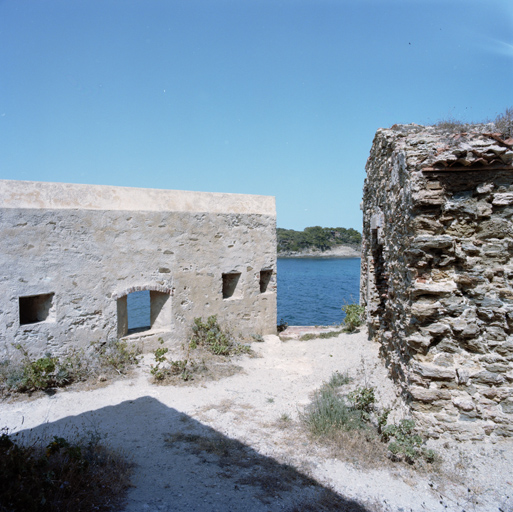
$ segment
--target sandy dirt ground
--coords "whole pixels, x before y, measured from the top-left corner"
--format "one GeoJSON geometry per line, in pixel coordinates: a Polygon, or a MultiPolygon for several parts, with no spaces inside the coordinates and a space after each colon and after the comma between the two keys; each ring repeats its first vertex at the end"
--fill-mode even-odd
{"type": "Polygon", "coordinates": [[[379,404],[395,406],[397,419],[405,414],[378,354],[378,347],[367,340],[366,331],[354,334],[341,334],[336,338],[301,341],[294,339],[284,342],[275,336],[265,336],[265,342],[251,345],[259,357],[242,356],[235,362],[243,368],[241,372],[217,381],[178,386],[156,386],[150,382],[149,364],[154,360],[149,354],[134,375],[93,390],[60,390],[54,394],[0,403],[0,426],[31,436],[69,436],[75,433],[95,432],[105,437],[107,443],[124,451],[135,463],[133,486],[129,491],[125,512],[158,511],[313,511],[317,510],[386,511],[513,511],[513,443],[509,441],[471,443],[437,442],[434,446],[445,461],[433,471],[419,472],[403,464],[376,461],[375,468],[363,469],[356,459],[351,463],[333,457],[331,450],[312,441],[300,426],[299,417],[314,391],[336,371],[345,372],[358,383],[375,386],[379,404]]]}

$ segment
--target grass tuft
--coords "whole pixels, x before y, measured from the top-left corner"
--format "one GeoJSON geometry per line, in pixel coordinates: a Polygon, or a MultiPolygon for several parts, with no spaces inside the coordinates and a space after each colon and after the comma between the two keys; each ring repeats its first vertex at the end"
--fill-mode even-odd
{"type": "Polygon", "coordinates": [[[498,115],[495,120],[495,124],[496,128],[500,131],[503,136],[508,137],[513,137],[513,107],[511,107],[506,109],[504,113],[498,115]]]}

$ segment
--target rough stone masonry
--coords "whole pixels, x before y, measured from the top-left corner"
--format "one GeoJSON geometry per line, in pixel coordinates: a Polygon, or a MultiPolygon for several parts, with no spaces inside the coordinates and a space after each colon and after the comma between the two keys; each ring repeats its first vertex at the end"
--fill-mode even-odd
{"type": "Polygon", "coordinates": [[[366,306],[369,335],[379,342],[393,378],[399,383],[417,421],[426,434],[435,437],[445,434],[460,439],[481,439],[487,436],[513,436],[513,139],[505,140],[488,125],[474,126],[466,133],[452,133],[435,128],[412,125],[397,126],[379,130],[376,134],[368,161],[362,208],[364,219],[361,285],[361,303],[366,306]]]}
{"type": "Polygon", "coordinates": [[[223,194],[0,180],[0,283],[0,356],[9,357],[15,350],[14,345],[20,343],[33,355],[65,353],[70,348],[127,336],[128,340],[154,342],[158,337],[170,342],[182,339],[187,335],[194,318],[216,314],[221,325],[243,335],[276,333],[276,215],[274,198],[266,196],[223,194]],[[128,329],[127,295],[144,289],[149,292],[150,325],[144,331],[131,334],[128,329]]]}

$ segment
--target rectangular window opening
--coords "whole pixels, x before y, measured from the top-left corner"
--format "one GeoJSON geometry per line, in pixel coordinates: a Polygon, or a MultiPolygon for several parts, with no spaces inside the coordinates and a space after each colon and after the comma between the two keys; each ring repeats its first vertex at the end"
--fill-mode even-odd
{"type": "Polygon", "coordinates": [[[229,273],[222,273],[222,289],[223,299],[233,298],[235,293],[241,274],[242,273],[233,272],[229,273]]]}
{"type": "Polygon", "coordinates": [[[32,324],[47,321],[54,321],[54,312],[53,303],[54,293],[50,293],[48,294],[43,294],[23,297],[19,297],[19,313],[20,325],[32,324]]]}
{"type": "Polygon", "coordinates": [[[273,272],[272,269],[264,269],[260,271],[260,278],[259,282],[260,288],[260,293],[265,293],[267,290],[272,277],[273,272]]]}
{"type": "Polygon", "coordinates": [[[121,297],[117,301],[118,329],[118,337],[123,337],[127,335],[156,331],[171,331],[171,302],[169,293],[159,292],[151,290],[142,290],[129,293],[121,297]]]}

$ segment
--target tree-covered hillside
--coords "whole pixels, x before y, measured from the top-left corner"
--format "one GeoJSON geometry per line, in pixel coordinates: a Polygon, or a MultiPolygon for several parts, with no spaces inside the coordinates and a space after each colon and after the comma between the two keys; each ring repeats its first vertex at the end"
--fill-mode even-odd
{"type": "Polygon", "coordinates": [[[353,228],[323,228],[319,226],[305,228],[302,232],[289,229],[277,228],[278,252],[299,251],[306,249],[312,249],[316,248],[324,251],[338,245],[350,245],[355,247],[359,247],[361,243],[361,234],[353,228]]]}

